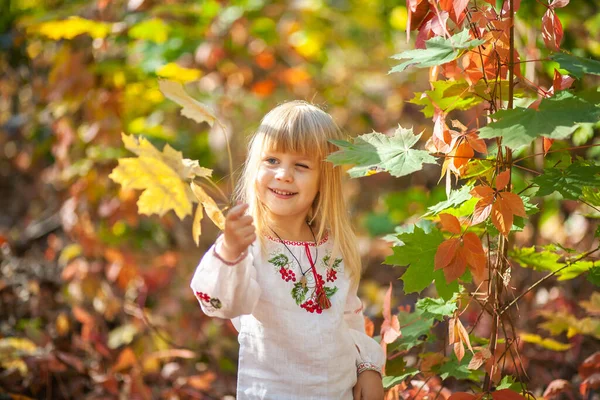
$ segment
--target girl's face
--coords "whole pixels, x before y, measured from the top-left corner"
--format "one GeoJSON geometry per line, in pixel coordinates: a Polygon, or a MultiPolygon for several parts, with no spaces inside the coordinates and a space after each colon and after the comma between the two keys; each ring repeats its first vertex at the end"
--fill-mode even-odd
{"type": "Polygon", "coordinates": [[[256,179],[256,187],[259,200],[269,209],[271,220],[289,220],[290,224],[293,220],[304,221],[318,192],[319,184],[320,162],[304,154],[263,151],[261,155],[261,160],[256,179]]]}

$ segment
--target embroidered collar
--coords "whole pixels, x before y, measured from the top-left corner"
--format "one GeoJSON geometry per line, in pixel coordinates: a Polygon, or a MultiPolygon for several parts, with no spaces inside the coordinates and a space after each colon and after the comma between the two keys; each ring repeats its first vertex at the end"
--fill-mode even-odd
{"type": "MultiPolygon", "coordinates": [[[[289,246],[304,246],[306,245],[311,246],[315,246],[315,243],[311,241],[297,241],[281,240],[277,238],[275,238],[267,234],[266,233],[266,238],[272,241],[277,243],[281,243],[285,244],[289,246]]],[[[327,241],[329,237],[328,231],[325,231],[323,238],[319,241],[317,245],[319,246],[326,242],[328,242],[327,241]]]]}

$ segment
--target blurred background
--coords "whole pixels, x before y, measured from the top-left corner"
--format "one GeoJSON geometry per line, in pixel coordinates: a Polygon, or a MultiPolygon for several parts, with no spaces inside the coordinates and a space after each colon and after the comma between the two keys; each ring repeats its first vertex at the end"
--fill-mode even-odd
{"type": "MultiPolygon", "coordinates": [[[[205,1],[97,0],[0,0],[0,321],[0,399],[18,393],[31,398],[190,398],[223,399],[234,394],[238,347],[235,332],[230,322],[204,317],[188,285],[198,261],[219,232],[205,217],[200,246],[196,247],[191,236],[191,216],[181,222],[172,212],[162,217],[137,215],[138,192],[123,190],[108,177],[118,158],[131,155],[122,146],[121,133],[146,136],[160,150],[166,143],[212,170],[220,187],[227,192],[230,178],[223,132],[180,116],[180,107],[163,97],[156,84],[159,77],[181,81],[192,96],[211,107],[225,125],[231,140],[236,173],[245,157],[246,140],[267,111],[285,100],[304,99],[327,110],[349,137],[373,131],[390,133],[399,125],[423,133],[421,147],[431,134],[432,124],[411,101],[415,93],[429,88],[427,70],[410,69],[400,74],[387,74],[395,63],[390,56],[414,47],[415,31],[408,42],[406,2],[386,0],[205,1]]],[[[391,280],[393,287],[393,307],[413,305],[417,297],[402,295],[401,269],[381,264],[391,247],[381,237],[412,221],[445,197],[444,184],[437,185],[441,168],[429,165],[424,171],[397,180],[384,173],[350,181],[347,188],[365,269],[360,294],[379,334],[382,298],[391,280]]],[[[590,320],[591,331],[573,335],[567,352],[532,346],[522,354],[530,368],[531,389],[539,392],[556,377],[570,379],[600,338],[599,306],[583,310],[577,302],[589,299],[594,287],[582,278],[560,284],[551,280],[525,298],[519,328],[536,331],[537,309],[565,310],[590,320]]],[[[592,245],[595,223],[580,212],[577,203],[553,199],[537,206],[540,210],[515,240],[528,245],[558,241],[568,247],[586,250],[592,245]]],[[[562,48],[582,57],[600,58],[600,16],[597,0],[578,0],[557,11],[566,30],[562,48]]],[[[546,57],[540,32],[544,1],[522,1],[516,29],[521,58],[538,59],[546,57]]],[[[529,80],[547,88],[552,85],[553,63],[527,63],[521,69],[529,80]]],[[[513,276],[516,293],[540,276],[536,271],[515,269],[513,276]]],[[[573,138],[574,144],[594,143],[598,130],[590,129],[573,138]]],[[[585,150],[572,153],[596,159],[598,152],[585,150]]],[[[463,315],[472,325],[478,312],[463,315]]],[[[456,112],[457,118],[472,119],[468,113],[456,112]]],[[[549,155],[550,164],[561,156],[549,155]]]]}

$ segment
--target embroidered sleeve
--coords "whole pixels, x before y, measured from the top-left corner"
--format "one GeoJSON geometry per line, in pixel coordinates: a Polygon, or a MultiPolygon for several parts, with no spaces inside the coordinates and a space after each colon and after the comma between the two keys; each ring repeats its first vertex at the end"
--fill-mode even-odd
{"type": "Polygon", "coordinates": [[[356,288],[349,292],[345,307],[344,318],[350,330],[351,335],[358,352],[356,363],[358,374],[367,370],[375,370],[381,374],[382,368],[385,363],[385,358],[383,350],[375,340],[366,334],[364,324],[364,318],[362,302],[358,296],[356,288]]]}
{"type": "Polygon", "coordinates": [[[252,312],[260,296],[261,291],[256,279],[256,270],[253,264],[253,255],[249,252],[245,253],[232,262],[224,260],[217,252],[217,247],[220,241],[220,237],[215,244],[205,254],[195,272],[190,285],[204,312],[208,315],[223,318],[232,318],[252,312]]]}

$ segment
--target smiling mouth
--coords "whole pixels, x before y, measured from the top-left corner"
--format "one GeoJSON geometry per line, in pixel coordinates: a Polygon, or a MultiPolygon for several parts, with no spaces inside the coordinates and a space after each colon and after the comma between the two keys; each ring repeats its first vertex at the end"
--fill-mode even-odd
{"type": "Polygon", "coordinates": [[[292,192],[290,192],[273,189],[270,189],[272,192],[278,195],[285,196],[291,196],[296,194],[298,193],[292,192]]]}

